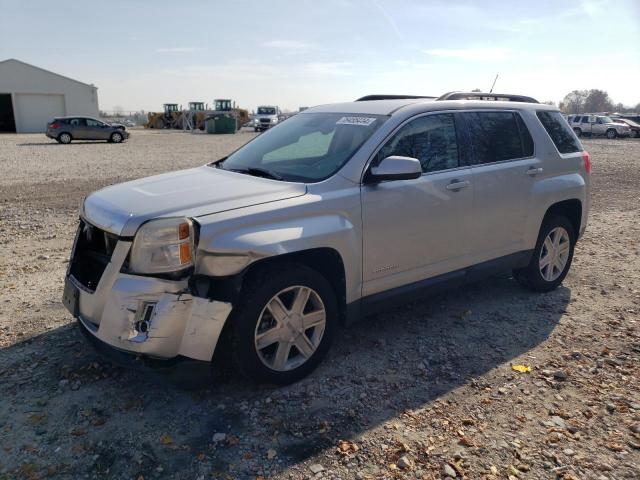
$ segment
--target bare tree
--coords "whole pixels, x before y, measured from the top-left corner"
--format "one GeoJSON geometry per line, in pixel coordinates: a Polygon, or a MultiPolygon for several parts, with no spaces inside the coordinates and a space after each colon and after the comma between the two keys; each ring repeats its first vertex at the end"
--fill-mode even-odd
{"type": "Polygon", "coordinates": [[[613,103],[610,98],[607,92],[602,90],[596,89],[590,89],[584,103],[585,112],[602,112],[609,111],[613,110],[613,103]]]}
{"type": "Polygon", "coordinates": [[[584,108],[585,102],[590,92],[586,90],[574,90],[565,96],[560,104],[560,108],[564,113],[571,114],[583,113],[585,111],[584,108]]]}

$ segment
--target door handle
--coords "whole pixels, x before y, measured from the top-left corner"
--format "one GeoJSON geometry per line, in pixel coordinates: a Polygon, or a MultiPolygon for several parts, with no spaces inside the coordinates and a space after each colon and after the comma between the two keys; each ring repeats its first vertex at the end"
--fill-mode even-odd
{"type": "Polygon", "coordinates": [[[447,184],[445,188],[452,191],[457,191],[470,185],[470,181],[463,181],[453,180],[451,183],[447,184]]]}
{"type": "Polygon", "coordinates": [[[526,172],[526,174],[530,176],[534,176],[543,172],[543,168],[541,167],[530,167],[526,172]]]}

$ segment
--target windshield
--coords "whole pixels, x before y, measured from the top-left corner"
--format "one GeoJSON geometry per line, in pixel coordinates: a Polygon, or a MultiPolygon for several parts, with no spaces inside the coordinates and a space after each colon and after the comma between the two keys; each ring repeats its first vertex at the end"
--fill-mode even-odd
{"type": "Polygon", "coordinates": [[[602,123],[614,123],[612,119],[610,117],[606,116],[601,116],[603,117],[599,117],[602,123]]]}
{"type": "Polygon", "coordinates": [[[272,107],[258,107],[258,114],[263,115],[275,115],[276,113],[276,109],[272,107]]]}
{"type": "Polygon", "coordinates": [[[252,174],[262,171],[262,176],[296,182],[317,182],[328,178],[340,169],[360,147],[386,120],[387,116],[364,114],[324,113],[308,113],[294,116],[259,136],[216,165],[220,168],[252,174]]]}

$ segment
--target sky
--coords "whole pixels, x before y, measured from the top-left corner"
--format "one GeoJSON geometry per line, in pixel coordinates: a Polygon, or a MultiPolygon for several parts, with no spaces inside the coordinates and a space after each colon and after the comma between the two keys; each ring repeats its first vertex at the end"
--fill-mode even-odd
{"type": "Polygon", "coordinates": [[[449,91],[479,88],[488,92],[497,73],[496,92],[526,94],[541,100],[557,102],[573,89],[605,89],[614,101],[633,106],[640,103],[640,0],[481,0],[274,0],[146,1],[136,0],[80,1],[0,0],[0,60],[14,58],[97,86],[101,110],[160,110],[163,103],[212,102],[214,98],[230,98],[251,111],[258,105],[276,105],[288,110],[325,103],[352,100],[367,94],[440,95],[449,91]]]}

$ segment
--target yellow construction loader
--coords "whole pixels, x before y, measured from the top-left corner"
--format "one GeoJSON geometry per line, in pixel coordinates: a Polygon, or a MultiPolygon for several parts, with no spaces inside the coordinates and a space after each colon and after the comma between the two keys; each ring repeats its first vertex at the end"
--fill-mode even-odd
{"type": "Polygon", "coordinates": [[[181,111],[178,107],[178,104],[163,104],[163,112],[148,112],[148,120],[144,127],[147,128],[159,129],[168,128],[183,128],[180,124],[181,111]]]}

